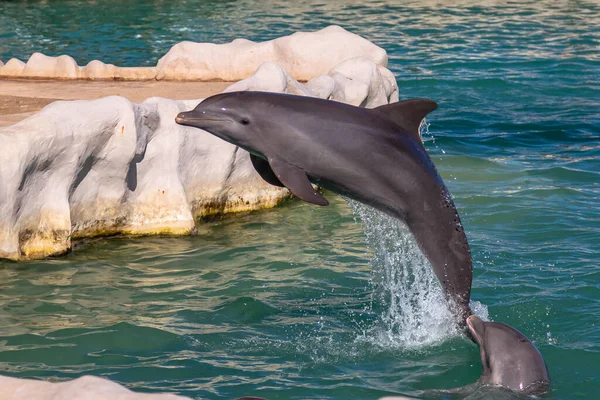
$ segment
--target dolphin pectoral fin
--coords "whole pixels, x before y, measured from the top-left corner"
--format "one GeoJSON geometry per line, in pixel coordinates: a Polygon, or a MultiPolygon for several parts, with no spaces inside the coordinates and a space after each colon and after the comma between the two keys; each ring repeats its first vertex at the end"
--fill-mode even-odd
{"type": "Polygon", "coordinates": [[[274,159],[269,159],[269,163],[271,168],[278,180],[282,182],[294,195],[307,202],[322,206],[329,205],[328,201],[315,190],[309,180],[305,172],[297,166],[274,159]]]}
{"type": "Polygon", "coordinates": [[[419,128],[422,121],[426,116],[428,114],[437,108],[437,103],[431,100],[425,99],[411,99],[381,106],[374,109],[374,111],[382,113],[392,120],[404,130],[409,133],[421,143],[422,143],[419,132],[419,128]]]}
{"type": "Polygon", "coordinates": [[[284,187],[284,186],[275,174],[269,164],[269,162],[251,153],[250,154],[250,158],[253,165],[255,169],[262,178],[268,183],[275,186],[284,187]]]}

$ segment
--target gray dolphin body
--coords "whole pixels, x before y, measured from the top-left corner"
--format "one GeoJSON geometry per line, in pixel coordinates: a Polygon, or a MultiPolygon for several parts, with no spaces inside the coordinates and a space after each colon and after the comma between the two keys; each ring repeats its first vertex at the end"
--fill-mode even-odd
{"type": "Polygon", "coordinates": [[[479,382],[500,386],[524,393],[539,394],[546,392],[550,382],[548,371],[542,356],[535,346],[521,333],[508,325],[496,322],[486,322],[471,314],[467,319],[467,326],[475,342],[479,345],[482,367],[482,375],[479,382]]]}
{"type": "Polygon", "coordinates": [[[449,192],[422,144],[419,133],[420,123],[427,114],[437,108],[436,102],[423,99],[408,100],[372,109],[366,109],[332,101],[306,97],[260,92],[233,92],[213,96],[202,101],[193,111],[181,113],[176,118],[177,123],[203,129],[250,152],[254,167],[268,183],[286,187],[295,195],[306,201],[320,205],[327,205],[328,201],[312,188],[311,182],[333,191],[374,207],[405,222],[430,263],[446,294],[456,304],[462,324],[470,312],[469,305],[472,276],[472,264],[469,246],[460,219],[449,192]]]}
{"type": "Polygon", "coordinates": [[[176,123],[203,129],[250,152],[254,168],[268,183],[287,187],[295,195],[306,201],[320,205],[327,205],[328,201],[312,188],[311,182],[376,208],[405,222],[430,263],[447,296],[457,307],[461,323],[466,323],[471,337],[479,346],[483,365],[481,382],[505,387],[520,392],[537,391],[549,382],[546,366],[540,354],[530,341],[514,329],[504,324],[482,321],[471,313],[469,306],[472,277],[472,264],[469,246],[459,217],[449,193],[420,140],[419,129],[422,118],[438,107],[435,102],[423,99],[408,100],[372,109],[359,108],[341,103],[313,98],[260,92],[232,92],[207,98],[192,111],[178,114],[176,123]]]}

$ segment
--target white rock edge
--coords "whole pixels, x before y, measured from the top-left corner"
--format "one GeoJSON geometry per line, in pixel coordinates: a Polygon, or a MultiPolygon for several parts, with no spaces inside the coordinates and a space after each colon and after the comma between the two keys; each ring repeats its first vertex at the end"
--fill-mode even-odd
{"type": "Polygon", "coordinates": [[[190,398],[171,394],[154,394],[136,393],[122,386],[107,379],[87,375],[73,380],[62,382],[50,382],[38,380],[14,378],[10,377],[0,376],[0,400],[73,400],[77,399],[82,400],[191,400],[190,398]]]}
{"type": "Polygon", "coordinates": [[[0,60],[0,77],[10,78],[65,79],[107,80],[192,80],[209,81],[213,80],[236,81],[247,78],[252,75],[261,64],[269,61],[279,63],[295,80],[306,81],[318,75],[326,74],[336,65],[346,60],[357,57],[364,57],[383,67],[387,67],[387,52],[365,39],[338,26],[333,25],[315,32],[298,32],[291,35],[264,42],[254,42],[244,39],[238,39],[226,44],[198,43],[186,41],[175,45],[160,59],[155,67],[120,67],[97,60],[93,60],[84,66],[79,66],[73,58],[67,55],[52,57],[39,53],[34,53],[26,63],[14,58],[4,64],[0,60]]]}
{"type": "MultiPolygon", "coordinates": [[[[63,254],[71,250],[73,239],[116,234],[170,234],[183,235],[193,233],[199,220],[206,216],[275,206],[290,195],[286,190],[266,184],[252,167],[248,153],[201,130],[177,125],[173,120],[179,112],[193,109],[201,100],[176,101],[162,98],[150,98],[139,104],[132,103],[123,97],[112,96],[92,101],[56,101],[30,117],[14,125],[0,129],[0,257],[16,260],[33,259],[63,254]]],[[[366,58],[356,58],[339,63],[326,75],[320,75],[303,84],[295,80],[280,66],[272,62],[263,63],[253,76],[229,86],[225,91],[258,90],[319,97],[365,107],[374,107],[398,100],[398,90],[394,76],[390,71],[366,58]]]]}

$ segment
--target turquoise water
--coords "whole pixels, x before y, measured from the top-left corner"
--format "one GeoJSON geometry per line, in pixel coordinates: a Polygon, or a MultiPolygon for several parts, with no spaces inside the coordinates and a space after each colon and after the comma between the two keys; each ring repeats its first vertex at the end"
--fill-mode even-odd
{"type": "MultiPolygon", "coordinates": [[[[227,42],[239,36],[262,41],[301,30],[315,30],[335,22],[387,49],[403,97],[430,97],[441,105],[430,117],[425,145],[453,194],[472,247],[474,264],[473,299],[480,313],[518,328],[537,344],[547,363],[554,383],[549,398],[595,398],[600,391],[600,17],[600,4],[591,1],[443,2],[308,2],[293,6],[269,1],[216,2],[190,0],[185,2],[140,1],[118,2],[106,1],[0,2],[0,59],[27,58],[35,50],[51,55],[70,54],[81,64],[95,58],[121,65],[152,65],[173,44],[182,40],[227,42]]],[[[196,237],[170,238],[105,239],[85,243],[65,258],[26,263],[0,262],[0,373],[13,376],[63,379],[88,374],[107,376],[136,390],[177,392],[196,398],[229,398],[254,393],[272,399],[371,399],[396,393],[432,398],[430,390],[464,386],[477,380],[481,369],[477,347],[451,330],[431,288],[424,298],[421,284],[429,277],[420,272],[421,283],[405,285],[396,272],[408,265],[423,266],[404,236],[385,222],[361,209],[356,212],[341,198],[326,192],[333,205],[324,209],[293,201],[277,209],[246,214],[205,225],[196,237]],[[361,212],[369,224],[365,227],[355,219],[361,212]]],[[[486,398],[484,390],[468,398],[486,398]]]]}

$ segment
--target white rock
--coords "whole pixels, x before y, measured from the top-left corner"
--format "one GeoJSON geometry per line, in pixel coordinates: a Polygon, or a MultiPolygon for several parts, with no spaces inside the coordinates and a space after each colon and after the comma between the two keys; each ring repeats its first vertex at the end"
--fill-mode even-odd
{"type": "Polygon", "coordinates": [[[169,233],[188,234],[194,230],[196,218],[212,214],[247,210],[273,206],[289,195],[286,190],[268,185],[255,172],[246,153],[202,130],[177,125],[174,120],[177,113],[194,107],[200,101],[180,102],[154,97],[137,106],[122,97],[114,96],[97,100],[87,101],[54,102],[35,115],[15,125],[0,129],[0,143],[12,150],[0,153],[0,258],[29,259],[65,253],[70,249],[72,238],[120,233],[145,234],[169,233]]]}
{"type": "Polygon", "coordinates": [[[336,89],[336,82],[331,76],[327,75],[320,75],[313,78],[306,83],[306,88],[316,97],[324,99],[332,99],[333,94],[336,89]]]}
{"type": "MultiPolygon", "coordinates": [[[[109,202],[104,206],[111,209],[110,215],[102,215],[106,224],[121,217],[119,203],[124,200],[126,192],[125,178],[131,161],[136,153],[137,133],[132,105],[128,100],[115,96],[92,101],[59,101],[51,104],[35,115],[17,124],[0,130],[0,141],[13,151],[0,153],[0,185],[4,190],[0,202],[0,257],[17,258],[35,258],[64,253],[69,250],[72,225],[71,216],[71,201],[109,202]],[[82,196],[80,185],[89,192],[82,196]]],[[[102,231],[102,223],[97,230],[102,231]]]]}
{"type": "Polygon", "coordinates": [[[79,77],[79,68],[76,62],[72,57],[65,55],[54,57],[47,56],[41,53],[34,53],[29,59],[22,73],[22,77],[49,78],[76,79],[79,77]]]}
{"type": "MultiPolygon", "coordinates": [[[[93,132],[87,146],[96,146],[95,141],[101,141],[96,151],[88,156],[76,173],[69,198],[72,232],[72,237],[95,236],[99,234],[106,234],[126,232],[126,226],[132,211],[132,206],[130,202],[132,172],[136,167],[136,161],[143,156],[147,146],[147,141],[153,136],[160,121],[160,116],[156,109],[138,106],[123,98],[115,96],[93,101],[78,102],[82,108],[85,116],[81,122],[70,120],[67,124],[75,124],[80,132],[93,132]],[[106,130],[113,133],[103,141],[102,135],[106,130]]],[[[68,175],[65,180],[74,179],[68,175]]]]}
{"type": "Polygon", "coordinates": [[[136,393],[118,384],[106,379],[92,376],[84,376],[70,381],[53,383],[44,381],[8,377],[0,376],[0,400],[191,400],[190,398],[171,394],[152,394],[136,393]]]}
{"type": "Polygon", "coordinates": [[[386,51],[363,38],[347,31],[341,27],[333,25],[316,32],[298,32],[286,37],[279,38],[273,41],[276,53],[276,61],[286,69],[291,76],[298,80],[308,80],[315,76],[328,73],[336,65],[351,58],[362,57],[370,60],[375,64],[386,67],[388,60],[386,51]]]}
{"type": "Polygon", "coordinates": [[[92,60],[84,67],[80,67],[79,78],[93,80],[111,80],[115,79],[124,80],[151,80],[155,79],[156,73],[156,67],[118,67],[112,64],[105,64],[98,60],[92,60]]]}
{"type": "Polygon", "coordinates": [[[294,79],[277,63],[269,62],[261,64],[255,74],[248,78],[233,84],[226,88],[223,92],[243,91],[247,90],[275,92],[315,97],[334,100],[362,107],[372,108],[392,102],[398,101],[398,87],[394,76],[387,68],[377,65],[368,59],[360,57],[342,62],[331,70],[328,75],[320,75],[303,84],[294,79]]]}
{"type": "Polygon", "coordinates": [[[0,67],[0,76],[9,77],[17,77],[21,76],[26,64],[22,61],[15,58],[11,58],[4,66],[0,67]]]}
{"type": "MultiPolygon", "coordinates": [[[[132,81],[141,80],[154,80],[156,77],[157,69],[154,67],[117,67],[113,78],[123,80],[134,80],[132,81]]],[[[109,76],[108,79],[112,79],[109,76]]]]}
{"type": "MultiPolygon", "coordinates": [[[[183,144],[185,129],[174,122],[175,117],[180,110],[178,102],[166,99],[152,98],[139,105],[139,110],[151,114],[156,113],[159,117],[147,134],[147,146],[140,155],[140,161],[131,165],[136,171],[130,174],[128,184],[130,193],[128,199],[129,216],[125,229],[131,233],[139,234],[158,233],[187,234],[191,233],[195,225],[184,187],[179,176],[180,162],[182,169],[187,169],[186,160],[180,158],[180,150],[183,144]]],[[[214,149],[221,156],[227,156],[214,149]]],[[[225,163],[221,163],[220,167],[225,167],[225,163]]],[[[196,171],[202,175],[205,171],[196,171]]]]}
{"type": "Polygon", "coordinates": [[[207,43],[182,42],[172,47],[167,54],[160,59],[157,65],[157,79],[183,80],[188,79],[236,81],[250,77],[262,63],[270,61],[277,63],[296,80],[308,80],[318,75],[326,74],[336,65],[345,60],[361,56],[369,59],[375,63],[385,67],[387,63],[387,53],[381,48],[361,37],[349,32],[338,26],[331,26],[316,32],[299,32],[292,35],[265,42],[256,43],[246,40],[237,39],[230,43],[219,45],[207,43]]]}
{"type": "Polygon", "coordinates": [[[251,77],[235,83],[226,88],[223,92],[244,91],[265,91],[283,93],[306,96],[311,96],[312,92],[302,84],[291,77],[279,64],[272,62],[267,62],[260,65],[256,71],[251,77]]]}
{"type": "Polygon", "coordinates": [[[116,72],[117,67],[112,64],[106,64],[101,61],[97,60],[92,60],[85,67],[80,67],[81,69],[80,75],[82,78],[94,80],[95,79],[114,79],[116,72]]]}
{"type": "Polygon", "coordinates": [[[256,43],[245,39],[236,39],[230,43],[220,45],[209,43],[182,42],[174,46],[158,62],[157,67],[118,67],[95,60],[80,68],[72,57],[65,55],[51,57],[37,52],[31,56],[26,65],[18,60],[11,60],[4,66],[0,65],[0,76],[15,77],[104,80],[109,79],[132,80],[166,79],[171,80],[213,80],[238,81],[252,76],[261,64],[268,62],[278,63],[296,81],[307,81],[315,76],[327,74],[334,66],[346,60],[358,57],[363,57],[382,67],[387,66],[387,52],[365,39],[338,26],[330,26],[315,32],[301,32],[269,41],[256,43]]]}
{"type": "MultiPolygon", "coordinates": [[[[200,100],[177,101],[161,98],[151,98],[140,104],[134,104],[121,97],[114,96],[92,101],[60,101],[51,104],[35,115],[15,125],[0,129],[0,142],[9,150],[0,153],[0,258],[21,259],[39,258],[67,252],[71,247],[71,239],[119,233],[132,234],[190,234],[200,219],[211,215],[271,207],[289,196],[288,190],[266,184],[255,171],[248,153],[199,129],[177,125],[174,120],[177,113],[194,108],[200,100]]],[[[335,67],[326,75],[321,75],[304,84],[295,80],[279,65],[271,62],[262,64],[253,76],[229,86],[226,90],[264,90],[332,99],[366,107],[375,107],[398,99],[397,87],[391,72],[366,58],[353,58],[335,67]]],[[[103,69],[99,63],[90,63],[87,67],[103,69]]]]}
{"type": "Polygon", "coordinates": [[[341,63],[330,71],[329,76],[335,81],[335,88],[329,98],[335,100],[362,107],[371,108],[398,101],[398,90],[395,78],[391,72],[385,68],[377,65],[365,58],[354,58],[341,63]]]}

